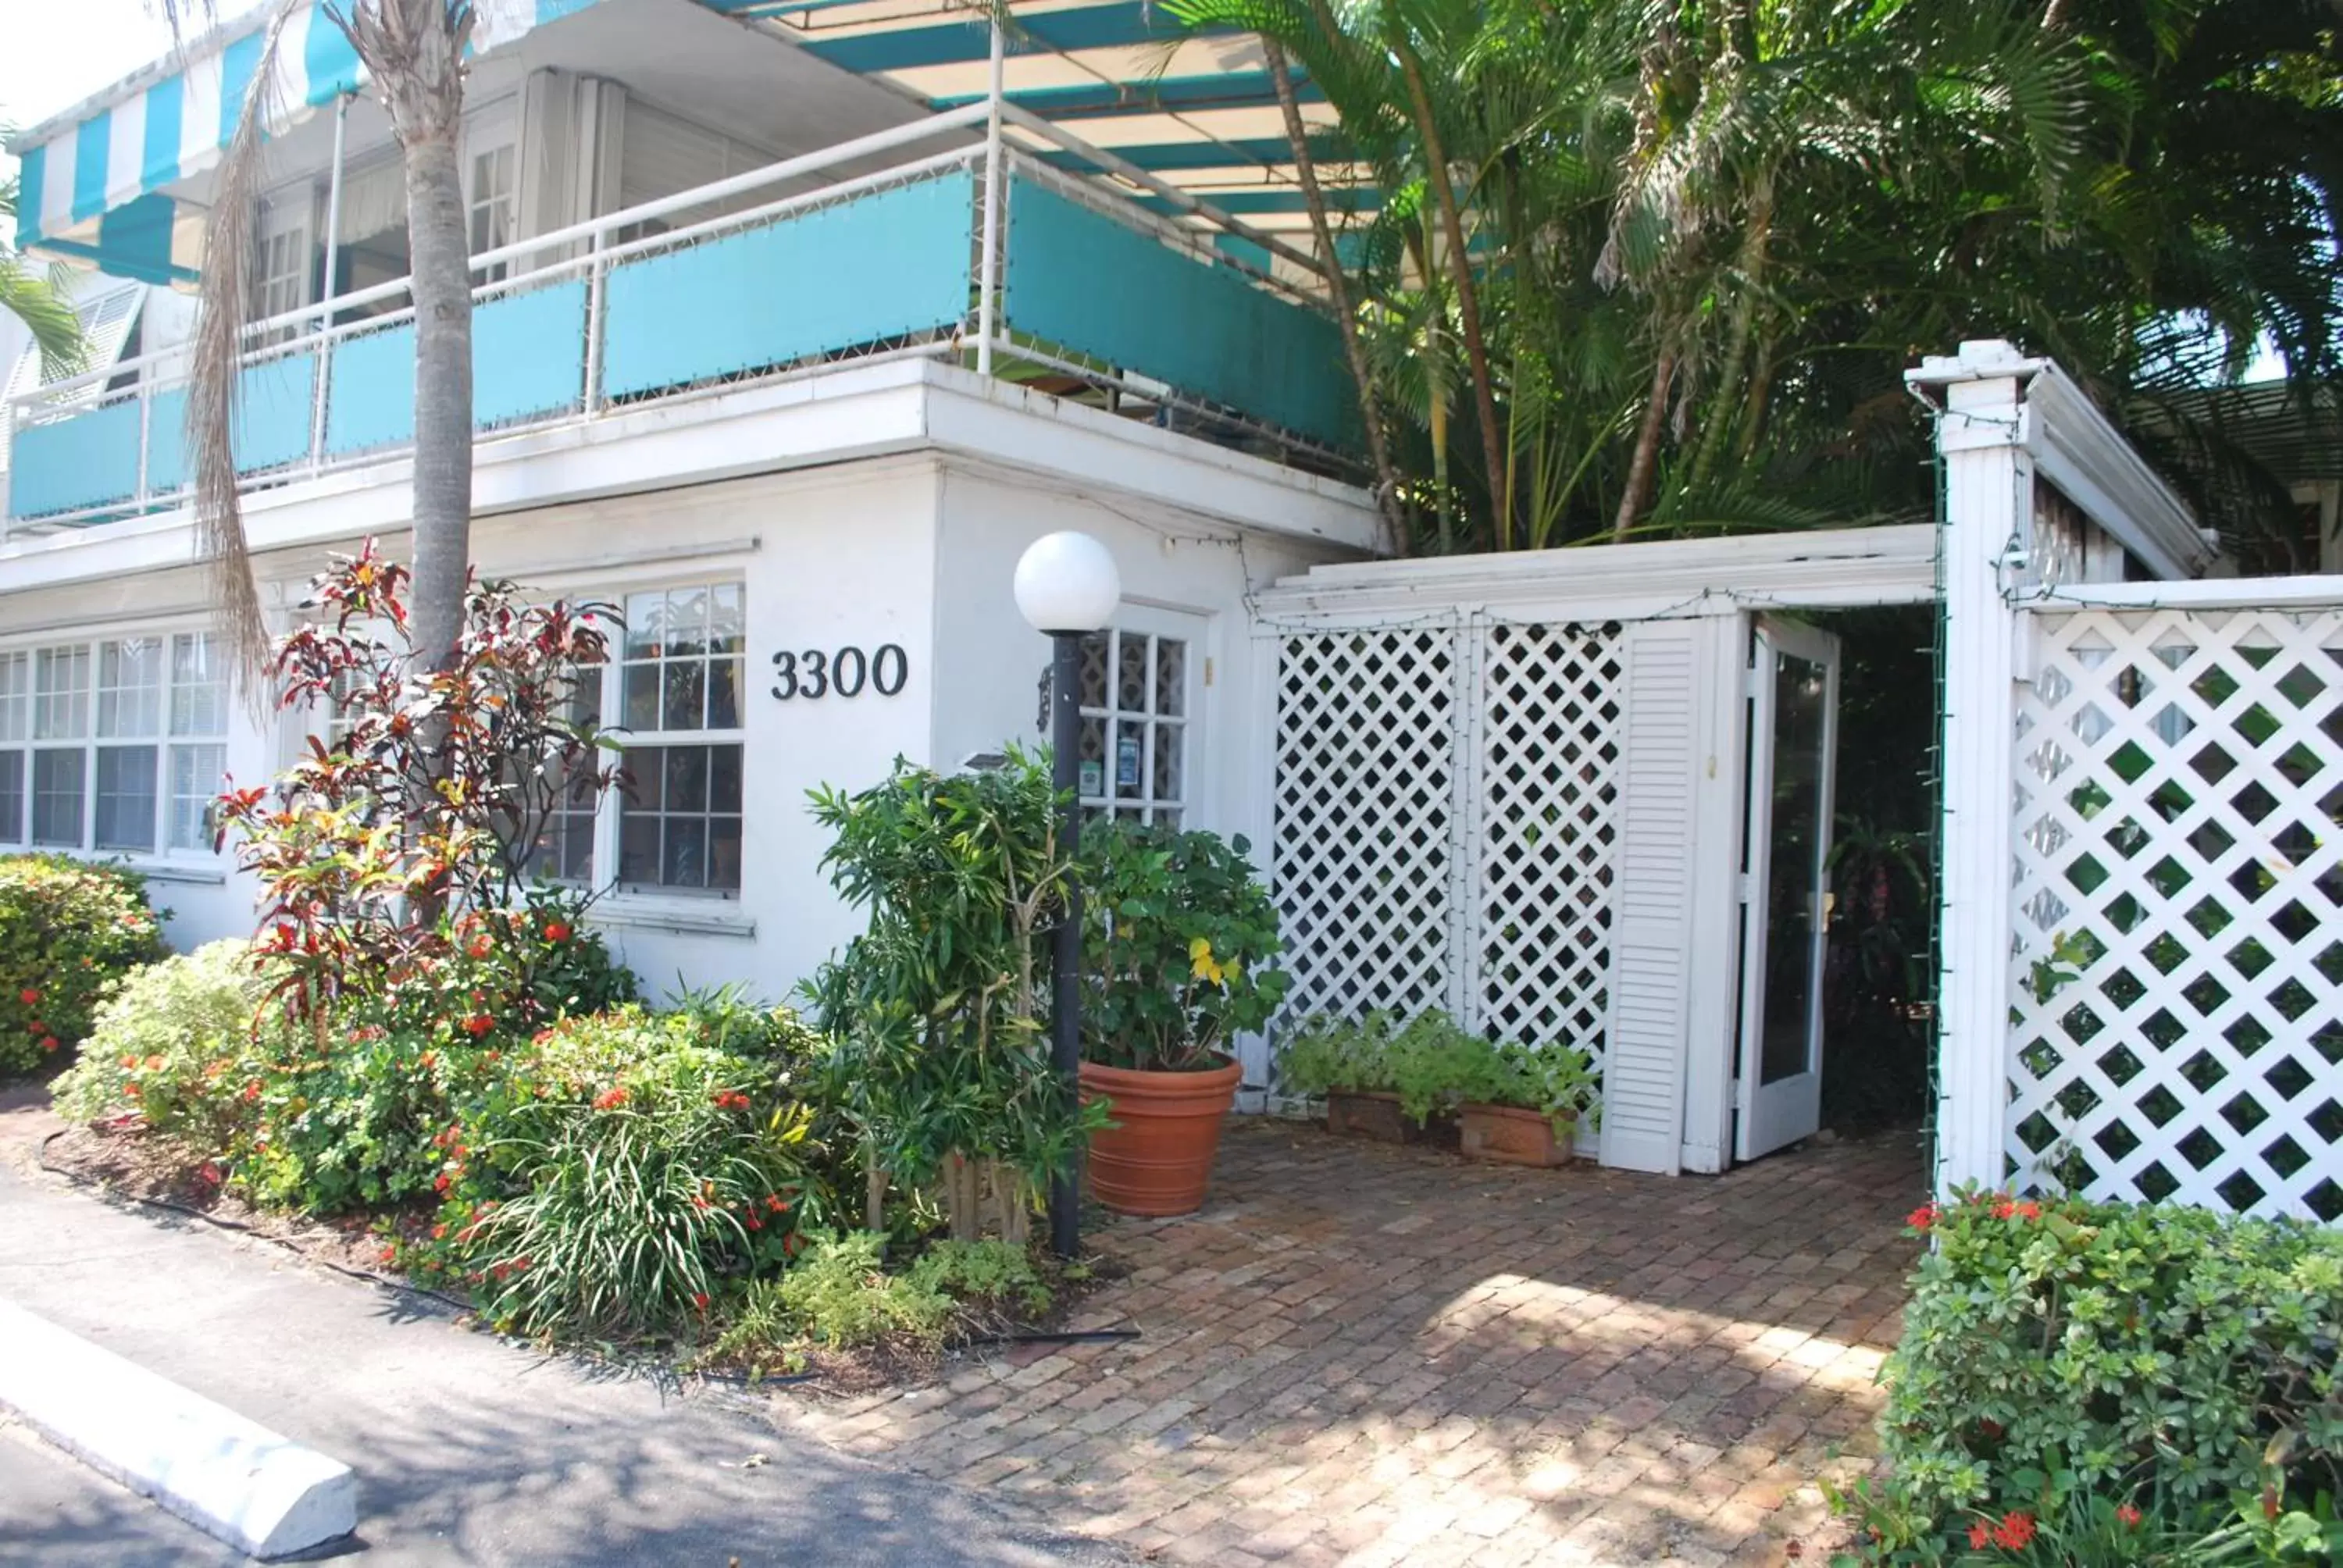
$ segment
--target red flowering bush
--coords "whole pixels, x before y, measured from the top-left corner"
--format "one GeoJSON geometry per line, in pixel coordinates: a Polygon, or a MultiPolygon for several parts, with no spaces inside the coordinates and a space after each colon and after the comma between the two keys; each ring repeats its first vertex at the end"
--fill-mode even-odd
{"type": "Polygon", "coordinates": [[[2186,1207],[2115,1204],[1980,1191],[1915,1211],[1908,1222],[1935,1243],[1916,1272],[1903,1341],[1882,1374],[1890,1390],[1883,1429],[1886,1478],[1853,1497],[1878,1562],[1962,1562],[1964,1549],[1988,1561],[2135,1563],[2207,1562],[2206,1539],[2237,1534],[2241,1560],[2287,1561],[2281,1533],[2318,1540],[2335,1530],[2329,1499],[2343,1493],[2343,1389],[2338,1389],[2336,1348],[2343,1340],[2343,1234],[2305,1222],[2232,1219],[2186,1207]]]}
{"type": "Polygon", "coordinates": [[[35,1070],[70,1051],[86,1037],[96,1008],[126,973],[166,956],[158,917],[146,901],[144,879],[123,868],[48,855],[0,856],[0,1079],[35,1070]]]}
{"type": "Polygon", "coordinates": [[[583,996],[569,951],[598,951],[579,930],[582,900],[533,890],[554,819],[599,799],[618,775],[581,699],[608,649],[598,607],[526,603],[508,583],[475,583],[454,654],[436,668],[418,659],[407,638],[407,568],[379,558],[370,540],[358,556],[338,560],[315,589],[331,622],[299,628],[277,644],[272,665],[280,707],[296,711],[331,702],[344,731],[334,745],[320,739],[269,787],[232,789],[220,799],[221,842],[236,841],[239,864],[261,879],[265,901],[255,956],[269,969],[272,996],[325,1052],[347,1008],[402,1035],[415,1033],[409,1003],[419,991],[455,1004],[431,1026],[478,1018],[527,1029],[567,1010],[589,1010],[608,999],[615,971],[606,958],[587,964],[583,996]],[[503,1020],[496,1007],[439,993],[450,966],[465,961],[504,967],[502,993],[521,1016],[503,1020]]]}
{"type": "Polygon", "coordinates": [[[626,1007],[554,1024],[508,1057],[436,1137],[437,1187],[446,1200],[430,1240],[411,1261],[423,1270],[468,1285],[493,1322],[530,1334],[628,1335],[689,1329],[733,1282],[784,1266],[802,1228],[828,1221],[830,1185],[799,1080],[819,1039],[787,1011],[762,1012],[749,1028],[740,1009],[654,1015],[626,1007]]]}

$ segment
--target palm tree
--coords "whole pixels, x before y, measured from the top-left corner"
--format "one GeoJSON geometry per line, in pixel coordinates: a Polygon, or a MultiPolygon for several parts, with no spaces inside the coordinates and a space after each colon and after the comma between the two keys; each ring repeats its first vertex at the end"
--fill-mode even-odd
{"type": "MultiPolygon", "coordinates": [[[[35,270],[4,241],[0,241],[0,308],[24,322],[41,354],[45,378],[71,375],[81,367],[85,352],[84,336],[79,317],[65,289],[65,280],[54,268],[45,273],[35,270]]],[[[0,186],[0,228],[13,230],[20,187],[13,176],[0,186]]],[[[5,138],[6,129],[0,126],[0,138],[5,138]]]]}
{"type": "MultiPolygon", "coordinates": [[[[413,644],[431,668],[444,664],[457,644],[468,578],[473,422],[471,331],[472,284],[459,162],[467,50],[474,20],[470,0],[345,0],[324,12],[352,45],[387,114],[404,160],[410,260],[409,290],[416,318],[416,435],[413,461],[413,644]]],[[[266,637],[244,538],[231,436],[234,396],[246,335],[254,219],[267,106],[262,100],[286,18],[305,0],[278,0],[239,126],[223,159],[209,221],[188,415],[200,539],[221,575],[228,623],[249,659],[256,662],[266,637]]],[[[217,0],[160,0],[175,28],[196,14],[213,15],[217,0]]]]}

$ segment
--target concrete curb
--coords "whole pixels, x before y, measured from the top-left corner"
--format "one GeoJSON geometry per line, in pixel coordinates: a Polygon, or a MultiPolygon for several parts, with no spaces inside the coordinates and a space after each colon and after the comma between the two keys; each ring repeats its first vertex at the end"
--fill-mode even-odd
{"type": "Polygon", "coordinates": [[[205,1531],[261,1559],[291,1554],[350,1533],[356,1529],[357,1480],[348,1468],[0,1299],[0,1407],[6,1407],[68,1452],[205,1531]]]}

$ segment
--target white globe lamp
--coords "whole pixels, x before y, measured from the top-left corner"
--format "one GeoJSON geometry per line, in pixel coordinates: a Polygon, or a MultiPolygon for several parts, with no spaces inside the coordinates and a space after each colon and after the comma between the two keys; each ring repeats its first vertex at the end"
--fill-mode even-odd
{"type": "Polygon", "coordinates": [[[1121,599],[1120,576],[1110,550],[1094,537],[1077,531],[1060,531],[1042,537],[1027,548],[1016,568],[1013,592],[1021,615],[1036,629],[1051,635],[1091,633],[1107,627],[1121,599]]]}
{"type": "MultiPolygon", "coordinates": [[[[1053,789],[1059,799],[1059,848],[1071,862],[1077,853],[1081,822],[1078,766],[1081,723],[1079,702],[1082,640],[1110,625],[1121,598],[1120,577],[1111,552],[1095,538],[1075,530],[1044,535],[1026,549],[1014,572],[1014,596],[1021,613],[1032,628],[1050,636],[1052,643],[1051,692],[1053,789]]],[[[1070,1107],[1079,1093],[1080,1037],[1081,888],[1071,874],[1064,882],[1065,909],[1053,932],[1051,1063],[1070,1107]]],[[[1079,1251],[1080,1171],[1077,1167],[1058,1172],[1050,1185],[1049,1202],[1052,1250],[1071,1260],[1079,1251]]]]}

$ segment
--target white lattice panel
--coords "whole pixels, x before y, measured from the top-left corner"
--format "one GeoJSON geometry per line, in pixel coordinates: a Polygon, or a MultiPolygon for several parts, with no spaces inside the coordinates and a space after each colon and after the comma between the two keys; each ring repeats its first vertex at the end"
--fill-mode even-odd
{"type": "Polygon", "coordinates": [[[1433,1007],[1454,1010],[1453,892],[1460,668],[1454,628],[1296,633],[1281,638],[1272,855],[1273,889],[1280,908],[1292,1016],[1386,1010],[1404,1018],[1433,1007]]]}
{"type": "Polygon", "coordinates": [[[2343,1215],[2343,610],[2165,610],[2033,612],[2037,674],[2018,705],[2015,799],[2017,842],[2007,1154],[2014,1179],[2110,1197],[2177,1200],[2254,1214],[2343,1215]]]}
{"type": "Polygon", "coordinates": [[[1620,637],[1614,628],[1500,624],[1482,632],[1475,758],[1479,778],[1471,826],[1476,854],[1472,1024],[1500,1038],[1539,1043],[1567,1042],[1602,1060],[1608,1009],[1616,791],[1623,702],[1620,637]]]}

